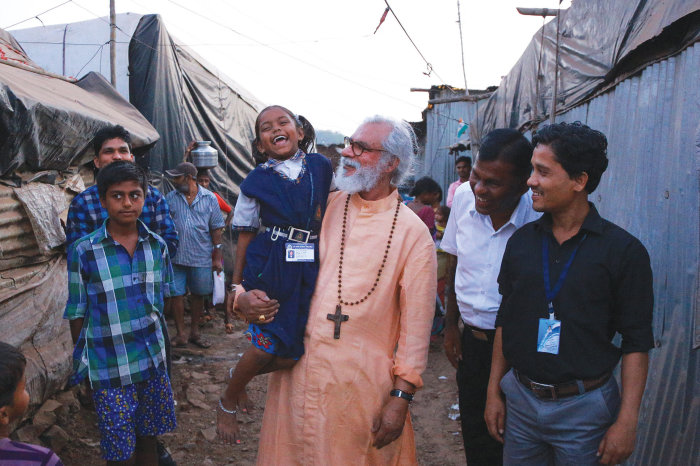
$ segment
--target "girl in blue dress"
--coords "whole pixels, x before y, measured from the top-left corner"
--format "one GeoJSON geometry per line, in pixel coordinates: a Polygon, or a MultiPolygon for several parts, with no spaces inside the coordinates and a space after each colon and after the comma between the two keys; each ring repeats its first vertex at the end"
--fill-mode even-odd
{"type": "Polygon", "coordinates": [[[313,148],[315,133],[310,123],[281,106],[270,106],[261,111],[256,120],[254,147],[268,160],[256,167],[241,184],[241,192],[234,211],[233,227],[239,234],[233,280],[247,290],[261,290],[279,303],[279,311],[270,323],[251,322],[246,333],[252,344],[238,362],[217,409],[217,425],[220,437],[227,443],[240,443],[238,425],[235,417],[237,408],[247,409],[246,385],[255,375],[291,366],[304,354],[303,337],[319,266],[318,238],[329,192],[333,184],[333,171],[330,161],[322,155],[308,152],[313,148]]]}

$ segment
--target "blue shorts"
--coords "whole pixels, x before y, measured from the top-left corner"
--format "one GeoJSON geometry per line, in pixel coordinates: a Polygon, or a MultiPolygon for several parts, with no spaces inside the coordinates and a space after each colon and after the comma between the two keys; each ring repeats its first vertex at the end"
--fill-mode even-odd
{"type": "Polygon", "coordinates": [[[212,294],[213,290],[213,271],[211,267],[193,267],[173,264],[174,278],[174,289],[172,293],[173,296],[181,296],[185,295],[187,290],[194,295],[204,296],[212,294]]]}
{"type": "Polygon", "coordinates": [[[174,402],[170,382],[166,372],[157,372],[149,380],[116,388],[94,390],[93,397],[101,438],[101,445],[104,459],[108,461],[124,461],[129,459],[135,451],[137,437],[156,436],[172,431],[176,428],[176,422],[174,402]]]}

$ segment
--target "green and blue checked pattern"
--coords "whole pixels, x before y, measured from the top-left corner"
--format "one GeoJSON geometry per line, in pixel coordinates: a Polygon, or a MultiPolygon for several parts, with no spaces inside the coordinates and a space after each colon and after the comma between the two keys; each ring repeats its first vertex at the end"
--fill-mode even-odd
{"type": "Polygon", "coordinates": [[[124,247],[115,241],[106,230],[107,220],[99,229],[77,241],[70,250],[68,258],[69,295],[64,315],[64,319],[84,318],[83,328],[73,354],[75,371],[72,382],[77,383],[87,376],[94,389],[115,388],[147,380],[158,370],[165,370],[165,344],[163,332],[164,321],[162,316],[164,297],[168,297],[173,280],[173,273],[167,246],[164,240],[138,220],[139,237],[133,259],[124,247]]]}

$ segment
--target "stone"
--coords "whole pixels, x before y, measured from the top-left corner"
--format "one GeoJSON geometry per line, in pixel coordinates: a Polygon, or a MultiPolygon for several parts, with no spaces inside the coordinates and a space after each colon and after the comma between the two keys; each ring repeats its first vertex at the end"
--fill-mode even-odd
{"type": "Polygon", "coordinates": [[[216,440],[217,436],[217,430],[215,426],[205,429],[201,429],[201,433],[205,439],[209,442],[213,442],[216,440]]]}
{"type": "Polygon", "coordinates": [[[200,388],[204,391],[210,393],[217,393],[221,392],[223,389],[222,385],[216,384],[207,384],[200,388]]]}
{"type": "Polygon", "coordinates": [[[32,418],[32,424],[37,427],[38,430],[40,430],[40,433],[43,432],[55,424],[57,420],[57,417],[55,413],[48,411],[40,411],[32,418]]]}
{"type": "Polygon", "coordinates": [[[73,390],[69,390],[60,393],[56,396],[56,400],[68,408],[72,414],[80,410],[81,405],[75,394],[73,390]]]}
{"type": "Polygon", "coordinates": [[[59,401],[51,399],[49,399],[39,408],[38,412],[53,412],[55,411],[62,406],[64,406],[59,401]]]}
{"type": "Polygon", "coordinates": [[[210,376],[209,374],[201,373],[195,371],[191,371],[190,374],[191,377],[196,380],[205,380],[210,378],[210,376]]]}
{"type": "Polygon", "coordinates": [[[28,443],[35,444],[39,443],[39,436],[44,431],[39,429],[41,427],[30,424],[28,424],[14,431],[13,436],[15,436],[17,440],[24,443],[28,443]]]}
{"type": "Polygon", "coordinates": [[[60,452],[70,440],[70,436],[60,427],[56,425],[54,425],[43,434],[41,435],[41,439],[45,442],[50,449],[57,453],[61,453],[60,452]]]}

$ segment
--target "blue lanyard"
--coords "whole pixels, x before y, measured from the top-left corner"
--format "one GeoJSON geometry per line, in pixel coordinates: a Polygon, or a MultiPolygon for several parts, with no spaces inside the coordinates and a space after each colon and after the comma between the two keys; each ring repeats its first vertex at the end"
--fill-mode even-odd
{"type": "Polygon", "coordinates": [[[568,272],[578,250],[581,245],[588,235],[585,233],[576,246],[567,262],[564,266],[553,289],[550,288],[549,248],[549,240],[547,235],[543,235],[542,240],[543,271],[546,299],[548,304],[549,318],[554,320],[554,314],[553,301],[561,289],[568,272]]]}

